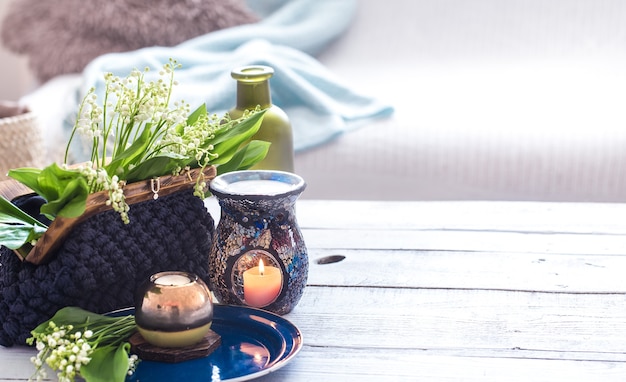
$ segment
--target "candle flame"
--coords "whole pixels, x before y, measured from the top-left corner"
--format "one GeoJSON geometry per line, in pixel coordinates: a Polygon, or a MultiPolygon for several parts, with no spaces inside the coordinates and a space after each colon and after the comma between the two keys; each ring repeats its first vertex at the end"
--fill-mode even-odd
{"type": "Polygon", "coordinates": [[[259,272],[262,277],[264,274],[264,265],[262,259],[260,259],[259,262],[259,272]]]}

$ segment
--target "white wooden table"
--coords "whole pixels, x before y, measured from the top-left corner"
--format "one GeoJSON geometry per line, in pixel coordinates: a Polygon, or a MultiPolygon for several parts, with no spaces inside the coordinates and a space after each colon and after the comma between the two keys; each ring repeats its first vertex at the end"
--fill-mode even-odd
{"type": "MultiPolygon", "coordinates": [[[[318,201],[300,200],[297,207],[298,219],[309,249],[310,263],[309,282],[301,302],[287,318],[301,329],[304,339],[304,348],[288,365],[258,381],[395,381],[408,380],[431,381],[626,381],[626,205],[504,202],[386,202],[318,201]],[[326,264],[317,263],[328,256],[346,256],[342,261],[326,264]]],[[[28,357],[34,353],[31,348],[0,348],[0,381],[24,381],[33,373],[28,357]]]]}

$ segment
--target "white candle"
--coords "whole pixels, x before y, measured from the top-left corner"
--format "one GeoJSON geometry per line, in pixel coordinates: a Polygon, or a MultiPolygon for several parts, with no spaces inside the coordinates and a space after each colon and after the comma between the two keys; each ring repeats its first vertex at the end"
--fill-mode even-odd
{"type": "Polygon", "coordinates": [[[280,292],[282,284],[282,275],[280,269],[272,266],[264,266],[261,259],[258,266],[251,268],[243,272],[243,279],[244,299],[246,304],[253,307],[263,307],[268,305],[274,301],[278,296],[280,292]]]}
{"type": "Polygon", "coordinates": [[[188,284],[192,282],[192,280],[186,276],[179,274],[166,274],[155,279],[154,283],[158,285],[162,285],[177,286],[184,285],[188,284]]]}
{"type": "Polygon", "coordinates": [[[269,195],[274,195],[284,193],[290,191],[294,188],[294,185],[278,181],[270,180],[243,180],[228,184],[226,191],[235,194],[246,195],[250,194],[269,195]]]}

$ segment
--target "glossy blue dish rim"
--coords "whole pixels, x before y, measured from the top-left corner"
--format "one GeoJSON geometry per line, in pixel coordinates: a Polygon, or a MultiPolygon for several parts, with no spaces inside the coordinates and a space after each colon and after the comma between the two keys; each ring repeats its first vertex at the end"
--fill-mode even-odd
{"type": "MultiPolygon", "coordinates": [[[[127,378],[127,382],[151,381],[155,382],[176,380],[193,381],[226,381],[231,382],[246,381],[263,376],[281,368],[297,355],[303,344],[302,334],[296,326],[286,319],[273,313],[259,309],[241,306],[215,304],[213,322],[211,328],[221,336],[221,345],[207,357],[176,363],[168,363],[142,360],[133,375],[127,378]]],[[[126,308],[108,314],[117,316],[134,314],[134,308],[126,308]]]]}

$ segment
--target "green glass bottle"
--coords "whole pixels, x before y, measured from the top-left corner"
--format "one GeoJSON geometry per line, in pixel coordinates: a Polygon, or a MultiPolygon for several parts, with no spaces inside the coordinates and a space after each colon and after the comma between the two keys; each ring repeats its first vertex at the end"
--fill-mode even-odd
{"type": "Polygon", "coordinates": [[[258,132],[251,138],[271,142],[269,150],[265,159],[255,165],[252,169],[275,170],[294,172],[294,158],[292,126],[286,113],[278,107],[272,104],[269,80],[274,74],[273,68],[266,66],[256,65],[254,66],[247,66],[235,69],[231,72],[231,76],[237,81],[237,95],[235,108],[229,111],[232,118],[239,118],[246,110],[250,110],[259,106],[263,109],[267,109],[258,132]]]}

